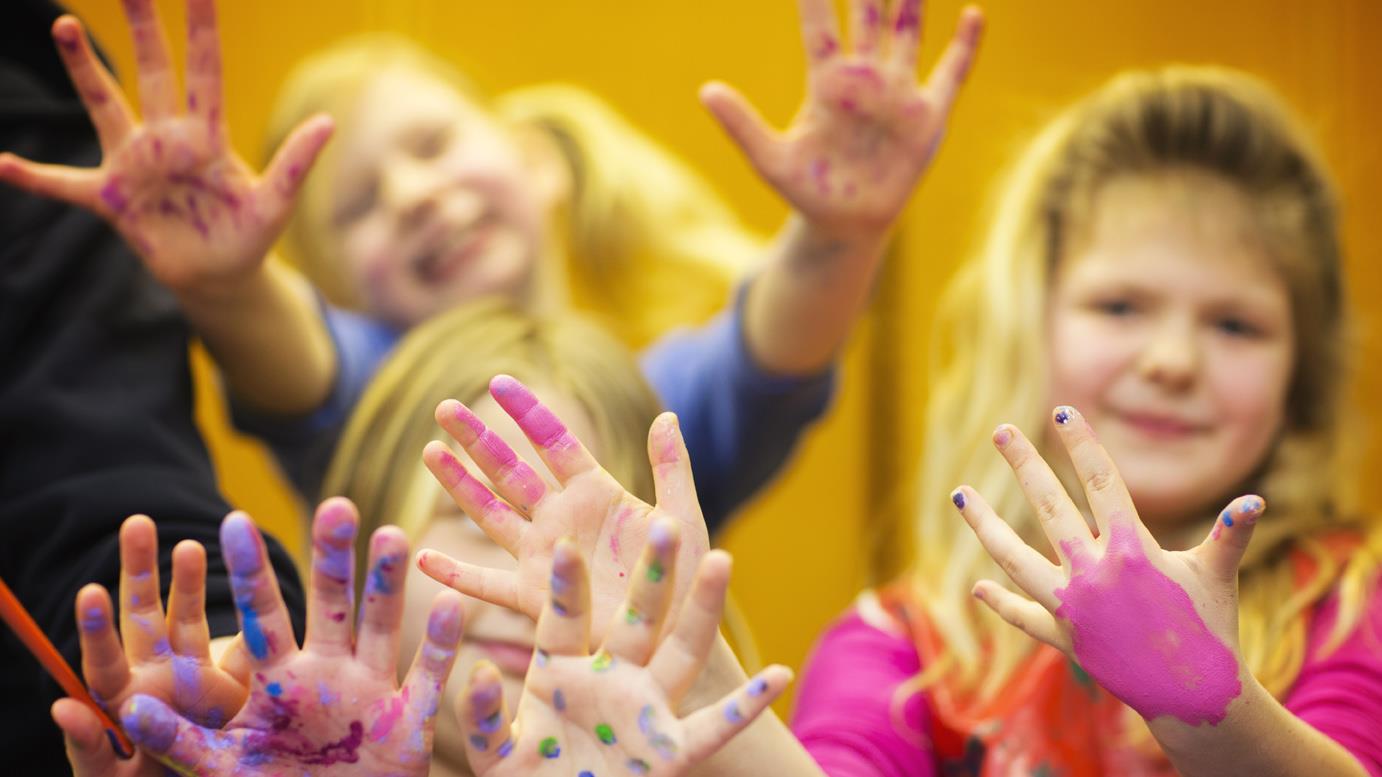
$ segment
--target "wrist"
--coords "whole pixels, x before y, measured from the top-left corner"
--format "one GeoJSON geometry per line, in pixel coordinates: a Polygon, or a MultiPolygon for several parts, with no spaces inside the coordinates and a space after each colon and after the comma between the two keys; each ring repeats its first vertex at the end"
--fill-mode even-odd
{"type": "Polygon", "coordinates": [[[1277,705],[1276,700],[1245,668],[1241,668],[1239,678],[1243,690],[1228,705],[1223,719],[1214,724],[1188,725],[1172,715],[1160,716],[1148,722],[1150,731],[1173,762],[1181,762],[1186,759],[1196,760],[1198,756],[1220,749],[1233,742],[1250,741],[1258,723],[1277,705]]]}

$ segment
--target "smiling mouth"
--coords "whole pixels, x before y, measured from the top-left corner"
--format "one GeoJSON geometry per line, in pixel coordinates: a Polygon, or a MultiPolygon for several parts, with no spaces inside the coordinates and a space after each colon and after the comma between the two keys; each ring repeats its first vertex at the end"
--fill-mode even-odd
{"type": "Polygon", "coordinates": [[[443,238],[433,241],[417,255],[411,264],[418,279],[429,286],[446,282],[456,275],[458,271],[483,249],[490,233],[491,218],[483,217],[470,225],[443,238]]]}
{"type": "Polygon", "coordinates": [[[1147,437],[1160,440],[1181,440],[1204,433],[1207,429],[1204,425],[1193,423],[1171,416],[1137,413],[1120,413],[1119,418],[1126,425],[1147,437]]]}

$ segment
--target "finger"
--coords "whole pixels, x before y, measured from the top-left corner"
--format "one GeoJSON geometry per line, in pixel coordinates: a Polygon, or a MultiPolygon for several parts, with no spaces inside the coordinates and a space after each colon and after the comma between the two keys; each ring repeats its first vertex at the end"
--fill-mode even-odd
{"type": "Polygon", "coordinates": [[[1095,546],[1092,536],[1083,516],[1071,500],[1060,481],[1032,443],[1014,426],[1005,423],[994,432],[993,441],[1013,470],[1026,497],[1035,510],[1038,520],[1045,535],[1062,560],[1068,563],[1073,555],[1079,554],[1086,558],[1093,553],[1095,546]]]}
{"type": "Polygon", "coordinates": [[[801,18],[801,27],[804,47],[807,54],[809,66],[813,69],[821,63],[835,56],[840,50],[840,35],[833,6],[831,0],[799,0],[798,4],[801,18]]]}
{"type": "Polygon", "coordinates": [[[153,0],[124,0],[124,5],[133,38],[136,58],[142,118],[146,123],[173,116],[177,110],[177,78],[172,66],[168,43],[153,0]]]}
{"type": "Polygon", "coordinates": [[[213,136],[224,139],[224,118],[221,110],[223,101],[222,58],[214,0],[187,0],[187,21],[188,37],[186,78],[187,96],[187,108],[189,115],[200,117],[213,125],[213,136]]]}
{"type": "Polygon", "coordinates": [[[354,608],[355,543],[359,520],[355,506],[345,498],[333,498],[325,501],[317,508],[312,527],[313,552],[307,618],[307,629],[304,648],[320,654],[335,655],[349,655],[352,651],[352,615],[354,608]]]}
{"type": "Polygon", "coordinates": [[[254,661],[246,644],[243,634],[237,634],[231,639],[229,644],[217,660],[216,664],[219,669],[231,677],[243,687],[248,689],[255,668],[254,661]]]}
{"type": "Polygon", "coordinates": [[[458,716],[464,733],[467,762],[475,774],[486,774],[495,762],[510,755],[514,745],[510,719],[504,699],[501,677],[496,667],[486,659],[474,664],[466,689],[462,695],[458,716]]]}
{"type": "Polygon", "coordinates": [[[236,510],[227,516],[220,528],[221,551],[228,569],[244,642],[257,666],[271,665],[292,653],[296,647],[291,623],[272,568],[268,562],[266,548],[259,532],[247,514],[236,510]]]}
{"type": "Polygon", "coordinates": [[[1098,441],[1090,425],[1074,407],[1060,405],[1053,413],[1057,434],[1068,453],[1086,496],[1101,536],[1107,537],[1111,522],[1124,521],[1140,523],[1129,492],[1111,457],[1098,441]]]}
{"type": "Polygon", "coordinates": [[[435,419],[463,448],[489,480],[498,494],[521,511],[530,514],[533,506],[547,493],[547,485],[532,467],[515,453],[509,445],[463,404],[454,400],[446,400],[436,408],[435,419]]]}
{"type": "MultiPolygon", "coordinates": [[[[68,203],[96,213],[105,214],[119,210],[103,200],[99,193],[102,186],[102,173],[95,169],[78,169],[65,166],[35,163],[6,152],[0,154],[0,180],[35,195],[68,203]]],[[[123,203],[123,198],[116,196],[115,205],[123,203]]]]}
{"type": "Polygon", "coordinates": [[[97,133],[103,153],[108,153],[122,143],[132,130],[134,123],[133,114],[114,78],[96,56],[82,25],[74,16],[64,15],[54,23],[52,31],[65,67],[97,133]]]}
{"type": "Polygon", "coordinates": [[[453,591],[441,591],[435,597],[429,614],[426,638],[420,646],[404,682],[403,698],[407,700],[405,731],[422,732],[422,737],[409,736],[405,741],[406,754],[424,762],[430,754],[433,740],[434,722],[443,692],[454,665],[457,649],[463,632],[462,598],[453,591]]]}
{"type": "Polygon", "coordinates": [[[360,663],[393,681],[397,678],[399,644],[404,600],[403,596],[409,549],[406,537],[398,527],[386,526],[375,531],[371,538],[368,569],[360,615],[355,654],[360,663]]]}
{"type": "Polygon", "coordinates": [[[673,701],[679,701],[700,674],[718,634],[730,579],[731,561],[729,554],[721,550],[711,550],[701,561],[685,605],[679,610],[672,631],[657,649],[648,666],[652,676],[673,701]]]}
{"type": "Polygon", "coordinates": [[[780,166],[777,150],[778,135],[764,120],[754,107],[736,90],[723,82],[709,82],[700,89],[700,98],[703,105],[708,109],[760,176],[770,181],[775,180],[780,166]]]}
{"type": "Polygon", "coordinates": [[[716,752],[754,720],[782,693],[793,678],[792,670],[780,665],[771,665],[718,703],[698,710],[686,718],[686,757],[689,764],[698,763],[716,752]]]}
{"type": "Polygon", "coordinates": [[[611,655],[634,663],[640,666],[647,664],[653,653],[671,602],[672,585],[675,575],[676,559],[680,541],[677,524],[669,518],[658,518],[650,527],[648,541],[633,572],[627,596],[622,608],[615,613],[613,622],[607,633],[604,649],[611,655]]]}
{"type": "Polygon", "coordinates": [[[980,9],[974,6],[967,6],[962,13],[954,35],[928,77],[926,89],[933,97],[937,112],[942,116],[948,115],[956,97],[967,77],[977,52],[984,28],[984,17],[980,9]]]}
{"type": "Polygon", "coordinates": [[[922,29],[922,0],[896,0],[890,22],[891,35],[889,49],[889,56],[898,66],[912,70],[916,65],[922,29]]]}
{"type": "Polygon", "coordinates": [[[201,776],[232,774],[237,766],[237,750],[233,735],[195,725],[178,715],[164,703],[153,697],[138,693],[124,705],[121,715],[122,724],[132,741],[150,754],[182,773],[201,776]]]}
{"type": "Polygon", "coordinates": [[[578,546],[571,539],[561,539],[554,548],[548,601],[537,622],[535,647],[548,654],[584,656],[589,653],[590,613],[590,595],[588,573],[578,546]]]}
{"type": "Polygon", "coordinates": [[[270,193],[268,219],[275,224],[285,222],[290,215],[298,193],[307,174],[334,131],[334,121],[327,114],[316,114],[297,126],[278,149],[265,173],[263,184],[270,193]]]}
{"type": "Polygon", "coordinates": [[[170,589],[167,615],[168,641],[174,655],[210,660],[210,634],[205,612],[205,590],[207,563],[205,549],[200,543],[185,539],[174,548],[172,559],[173,580],[170,589]]]}
{"type": "MultiPolygon", "coordinates": [[[[515,611],[522,611],[518,596],[517,577],[512,571],[501,570],[479,566],[457,560],[441,552],[429,549],[424,549],[418,552],[417,566],[431,578],[465,595],[515,611]]],[[[535,618],[535,613],[527,613],[535,618]]]]}
{"type": "Polygon", "coordinates": [[[979,494],[965,485],[952,493],[952,501],[976,535],[983,547],[1010,579],[1032,597],[1053,611],[1061,605],[1053,591],[1064,586],[1065,578],[1059,569],[1020,538],[1010,525],[999,517],[979,494]]]}
{"type": "Polygon", "coordinates": [[[1057,624],[1051,612],[1036,602],[1024,598],[992,581],[981,580],[972,588],[972,594],[999,615],[1004,621],[1022,631],[1032,638],[1068,653],[1072,647],[1070,642],[1057,624]]]}
{"type": "Polygon", "coordinates": [[[490,393],[503,410],[515,421],[560,484],[575,476],[599,468],[599,464],[581,442],[572,434],[555,414],[538,400],[532,391],[511,376],[499,375],[490,382],[490,393]]]}
{"type": "Polygon", "coordinates": [[[130,681],[129,663],[119,637],[114,629],[111,600],[106,589],[97,584],[88,584],[79,591],[75,599],[76,617],[79,627],[79,642],[82,659],[82,670],[87,686],[98,701],[114,698],[124,690],[130,681]]]}
{"type": "Polygon", "coordinates": [[[877,49],[883,25],[883,0],[851,0],[852,20],[852,44],[855,53],[864,56],[871,56],[877,49]]]}
{"type": "Polygon", "coordinates": [[[120,626],[127,656],[132,664],[143,663],[155,658],[167,659],[171,654],[160,591],[157,552],[157,528],[148,516],[136,515],[129,518],[122,524],[119,534],[121,562],[120,589],[120,626]]]}
{"type": "Polygon", "coordinates": [[[103,777],[117,773],[117,757],[106,733],[106,729],[97,714],[87,705],[70,698],[61,698],[50,707],[50,716],[63,732],[67,757],[72,768],[73,777],[103,777]]]}
{"type": "Polygon", "coordinates": [[[438,441],[431,441],[424,447],[423,460],[430,472],[450,495],[454,503],[494,542],[516,557],[524,534],[528,527],[528,520],[493,493],[487,485],[475,478],[445,444],[438,441]]]}
{"type": "Polygon", "coordinates": [[[679,518],[692,520],[702,515],[696,491],[691,463],[676,415],[666,411],[654,420],[649,433],[648,448],[658,508],[679,518]]]}
{"type": "Polygon", "coordinates": [[[1194,550],[1220,581],[1229,582],[1237,580],[1240,563],[1251,539],[1254,527],[1265,511],[1265,501],[1258,495],[1245,495],[1233,500],[1218,516],[1208,538],[1194,550]]]}

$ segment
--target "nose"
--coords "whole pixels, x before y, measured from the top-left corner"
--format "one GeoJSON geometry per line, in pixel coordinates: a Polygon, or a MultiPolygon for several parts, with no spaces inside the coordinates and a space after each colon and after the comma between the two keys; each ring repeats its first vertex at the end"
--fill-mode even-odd
{"type": "Polygon", "coordinates": [[[437,207],[438,194],[441,188],[441,176],[434,166],[419,160],[403,157],[391,159],[382,180],[383,189],[382,198],[394,216],[396,225],[400,232],[411,230],[423,225],[437,207]]]}
{"type": "Polygon", "coordinates": [[[1200,367],[1201,355],[1194,322],[1183,317],[1167,317],[1155,326],[1139,357],[1138,370],[1143,378],[1174,392],[1185,391],[1195,383],[1200,367]]]}

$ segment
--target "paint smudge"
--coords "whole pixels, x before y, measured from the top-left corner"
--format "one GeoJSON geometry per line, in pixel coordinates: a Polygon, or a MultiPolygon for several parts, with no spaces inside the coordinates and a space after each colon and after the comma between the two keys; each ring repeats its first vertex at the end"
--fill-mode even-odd
{"type": "Polygon", "coordinates": [[[665,568],[659,559],[654,558],[649,565],[647,573],[647,578],[650,582],[659,583],[664,579],[665,573],[665,568]]]}
{"type": "MultiPolygon", "coordinates": [[[[379,742],[387,738],[402,715],[404,698],[396,696],[389,700],[388,706],[384,713],[376,720],[370,731],[370,736],[373,741],[379,742]]],[[[406,697],[408,690],[405,686],[402,696],[406,697]]]]}
{"type": "Polygon", "coordinates": [[[249,596],[236,596],[236,602],[241,614],[242,630],[246,645],[254,657],[261,660],[267,657],[269,650],[269,645],[267,637],[261,625],[259,617],[249,596]]]}
{"type": "Polygon", "coordinates": [[[679,748],[675,741],[669,736],[657,728],[654,724],[655,711],[651,705],[644,705],[640,711],[638,720],[639,730],[648,738],[649,743],[664,760],[670,761],[675,759],[679,748]]]}
{"type": "Polygon", "coordinates": [[[642,775],[648,774],[651,768],[647,762],[641,759],[633,758],[627,762],[626,767],[635,774],[642,775]]]}
{"type": "Polygon", "coordinates": [[[512,739],[508,739],[497,748],[496,753],[499,757],[506,757],[513,751],[514,744],[512,739]]]}
{"type": "Polygon", "coordinates": [[[128,201],[121,189],[118,178],[113,177],[100,189],[100,196],[102,200],[111,211],[117,215],[122,214],[128,207],[128,201]]]}
{"type": "Polygon", "coordinates": [[[488,748],[488,741],[486,737],[478,734],[473,734],[468,738],[472,747],[482,752],[486,752],[488,748]]]}
{"type": "Polygon", "coordinates": [[[1215,726],[1225,718],[1229,704],[1242,693],[1238,663],[1227,646],[1207,628],[1186,591],[1148,561],[1133,523],[1124,520],[1111,523],[1109,546],[1097,562],[1075,543],[1062,543],[1071,562],[1072,578],[1067,586],[1054,592],[1062,604],[1054,613],[1072,624],[1074,653],[1081,666],[1105,688],[1148,720],[1168,714],[1192,726],[1205,721],[1215,726]]]}
{"type": "Polygon", "coordinates": [[[611,745],[615,744],[617,740],[614,732],[611,726],[605,723],[595,725],[594,731],[597,737],[604,745],[611,745]]]}
{"type": "Polygon", "coordinates": [[[751,682],[748,688],[748,694],[752,697],[758,697],[764,694],[768,687],[767,681],[763,677],[758,677],[751,682]]]}
{"type": "Polygon", "coordinates": [[[282,687],[280,683],[276,682],[271,682],[266,687],[266,691],[273,697],[280,697],[282,694],[282,687]]]}
{"type": "Polygon", "coordinates": [[[738,725],[744,722],[744,717],[736,702],[732,700],[727,702],[723,710],[723,714],[726,721],[732,725],[738,725]]]}
{"type": "Polygon", "coordinates": [[[88,633],[102,630],[106,628],[108,623],[108,619],[103,608],[99,607],[89,607],[85,611],[81,621],[81,628],[88,633]]]}
{"type": "Polygon", "coordinates": [[[964,495],[961,491],[957,490],[951,494],[951,500],[956,508],[962,510],[965,508],[966,502],[964,495]]]}
{"type": "Polygon", "coordinates": [[[535,660],[536,666],[540,668],[545,667],[548,665],[550,654],[540,648],[535,650],[535,660]]]}
{"type": "Polygon", "coordinates": [[[478,725],[480,732],[487,735],[495,733],[499,730],[502,720],[500,711],[496,711],[481,720],[478,725]]]}
{"type": "Polygon", "coordinates": [[[396,591],[395,582],[396,572],[404,560],[404,553],[392,553],[380,556],[370,573],[368,589],[371,594],[393,595],[396,591]]]}
{"type": "Polygon", "coordinates": [[[560,756],[561,750],[555,737],[546,737],[539,742],[538,750],[539,754],[548,759],[554,759],[560,756]]]}
{"type": "Polygon", "coordinates": [[[1058,407],[1054,417],[1057,424],[1062,425],[1068,424],[1074,416],[1073,408],[1067,406],[1058,407]]]}
{"type": "Polygon", "coordinates": [[[593,657],[592,664],[592,668],[595,672],[600,673],[607,671],[614,665],[614,659],[612,655],[606,651],[601,650],[593,657]]]}
{"type": "Polygon", "coordinates": [[[554,691],[553,702],[555,709],[560,712],[565,711],[566,707],[566,700],[563,691],[559,689],[554,691]]]}

